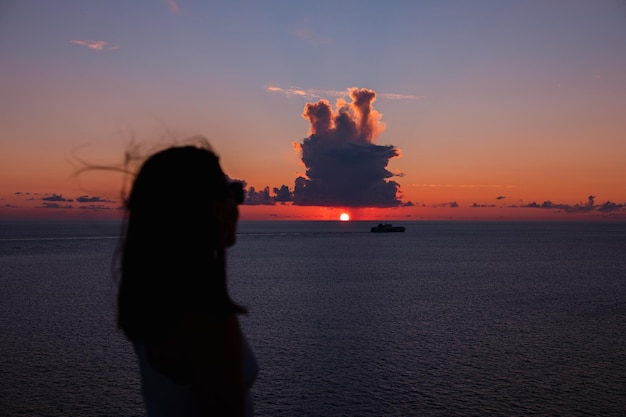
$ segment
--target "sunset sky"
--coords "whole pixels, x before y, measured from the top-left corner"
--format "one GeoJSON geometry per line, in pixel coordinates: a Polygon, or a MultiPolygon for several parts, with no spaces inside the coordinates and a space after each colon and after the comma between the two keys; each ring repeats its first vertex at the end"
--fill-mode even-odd
{"type": "Polygon", "coordinates": [[[199,135],[206,137],[221,158],[223,168],[231,178],[245,181],[251,198],[241,210],[243,219],[337,219],[343,211],[356,220],[500,219],[626,219],[626,3],[622,0],[364,1],[219,1],[191,0],[83,1],[8,0],[0,2],[0,220],[29,219],[115,218],[121,215],[124,176],[114,171],[98,170],[75,175],[82,163],[118,167],[129,147],[137,145],[145,152],[199,135]]]}

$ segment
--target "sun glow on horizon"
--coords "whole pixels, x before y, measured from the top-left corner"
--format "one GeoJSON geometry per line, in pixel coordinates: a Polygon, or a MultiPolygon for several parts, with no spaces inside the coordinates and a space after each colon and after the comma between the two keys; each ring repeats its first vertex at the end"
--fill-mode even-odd
{"type": "Polygon", "coordinates": [[[340,221],[349,221],[350,219],[350,215],[347,213],[342,213],[340,216],[340,221]]]}

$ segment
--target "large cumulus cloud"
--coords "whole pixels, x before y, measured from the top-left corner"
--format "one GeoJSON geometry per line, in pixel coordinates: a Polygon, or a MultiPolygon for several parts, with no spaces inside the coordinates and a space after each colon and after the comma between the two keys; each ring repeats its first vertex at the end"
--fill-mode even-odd
{"type": "Polygon", "coordinates": [[[310,122],[309,136],[298,144],[301,154],[301,158],[306,168],[306,176],[296,177],[293,195],[293,204],[311,206],[376,207],[395,207],[403,204],[398,197],[400,187],[398,183],[389,179],[395,175],[386,168],[391,159],[399,156],[399,150],[392,145],[376,145],[375,140],[384,129],[384,124],[380,121],[381,115],[372,106],[376,98],[375,90],[352,88],[350,94],[351,102],[338,101],[336,112],[326,100],[306,104],[302,116],[310,122]]]}

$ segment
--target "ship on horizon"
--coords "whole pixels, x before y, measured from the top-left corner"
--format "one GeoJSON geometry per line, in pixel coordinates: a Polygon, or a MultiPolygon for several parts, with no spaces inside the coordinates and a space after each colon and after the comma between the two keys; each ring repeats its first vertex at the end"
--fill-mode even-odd
{"type": "Polygon", "coordinates": [[[381,223],[371,228],[371,232],[376,233],[398,232],[403,232],[407,229],[406,228],[402,226],[394,226],[391,224],[383,224],[381,223]]]}

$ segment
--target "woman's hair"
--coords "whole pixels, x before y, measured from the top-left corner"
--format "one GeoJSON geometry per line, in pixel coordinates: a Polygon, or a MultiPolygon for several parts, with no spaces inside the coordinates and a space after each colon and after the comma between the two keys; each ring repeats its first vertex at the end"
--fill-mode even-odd
{"type": "Polygon", "coordinates": [[[209,147],[174,146],[154,154],[145,161],[136,176],[126,203],[127,213],[121,253],[120,283],[118,297],[118,324],[129,339],[135,342],[159,341],[169,334],[180,320],[193,313],[200,313],[219,318],[246,311],[231,300],[227,290],[226,279],[225,250],[223,241],[224,225],[217,216],[215,203],[229,198],[229,187],[227,179],[219,164],[219,157],[209,147]]]}

